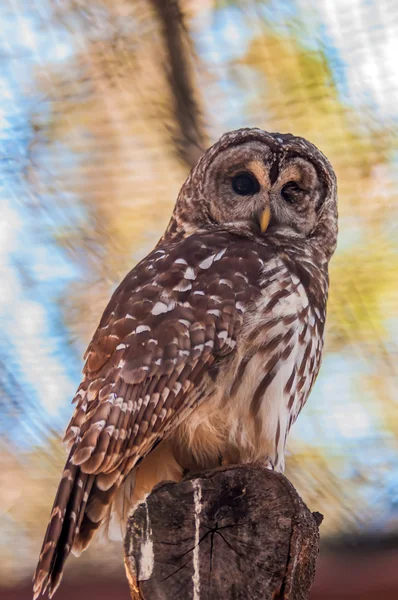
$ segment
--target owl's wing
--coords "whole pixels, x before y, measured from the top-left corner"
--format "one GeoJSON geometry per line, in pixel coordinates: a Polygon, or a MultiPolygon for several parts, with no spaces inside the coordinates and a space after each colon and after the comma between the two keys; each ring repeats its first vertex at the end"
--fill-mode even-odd
{"type": "Polygon", "coordinates": [[[149,453],[155,444],[177,426],[198,404],[212,381],[208,374],[211,364],[224,362],[234,349],[244,310],[259,293],[258,283],[263,262],[248,240],[237,241],[228,233],[194,235],[172,246],[159,246],[129,274],[114,293],[87,351],[84,378],[74,399],[77,405],[65,436],[71,450],[55,500],[34,580],[35,597],[47,590],[52,595],[60,582],[64,563],[71,549],[78,551],[85,549],[106,514],[115,492],[123,480],[142,457],[149,453]]]}

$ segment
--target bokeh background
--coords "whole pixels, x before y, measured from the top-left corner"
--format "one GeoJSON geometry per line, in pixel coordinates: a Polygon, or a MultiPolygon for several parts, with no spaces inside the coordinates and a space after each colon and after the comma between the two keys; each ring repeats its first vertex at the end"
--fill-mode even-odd
{"type": "MultiPolygon", "coordinates": [[[[200,153],[227,130],[249,125],[308,137],[330,158],[339,179],[340,245],[331,265],[331,287],[324,364],[311,397],[291,433],[286,472],[310,507],[324,514],[322,550],[312,598],[398,598],[398,281],[398,7],[393,0],[179,0],[3,0],[0,8],[0,594],[7,599],[30,598],[29,586],[64,458],[61,436],[72,410],[69,402],[80,380],[81,357],[113,289],[128,270],[153,247],[164,230],[181,183],[200,153]]],[[[103,546],[96,544],[78,560],[71,559],[58,598],[129,598],[123,573],[121,545],[116,542],[103,546]]]]}

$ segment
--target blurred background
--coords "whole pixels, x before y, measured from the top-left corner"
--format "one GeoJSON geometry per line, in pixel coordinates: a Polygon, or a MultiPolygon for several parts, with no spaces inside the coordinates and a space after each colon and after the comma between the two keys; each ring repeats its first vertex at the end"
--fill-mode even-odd
{"type": "MultiPolygon", "coordinates": [[[[31,598],[30,583],[65,456],[60,439],[72,411],[70,401],[80,381],[81,357],[113,289],[128,270],[154,246],[166,226],[181,183],[203,150],[226,131],[244,126],[256,126],[271,131],[292,132],[310,139],[330,158],[339,179],[340,244],[331,266],[331,287],[324,364],[314,390],[290,437],[286,472],[311,509],[323,512],[321,557],[311,599],[398,598],[398,228],[398,7],[393,0],[246,0],[3,0],[0,6],[0,408],[0,595],[7,600],[31,598]]],[[[71,558],[57,600],[86,597],[128,599],[120,544],[95,544],[78,560],[71,558]]]]}

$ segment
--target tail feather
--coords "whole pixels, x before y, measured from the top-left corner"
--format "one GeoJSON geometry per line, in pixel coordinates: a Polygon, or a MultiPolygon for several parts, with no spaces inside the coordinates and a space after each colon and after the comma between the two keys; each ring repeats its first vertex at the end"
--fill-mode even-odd
{"type": "Polygon", "coordinates": [[[66,464],[60,484],[57,492],[33,581],[34,600],[41,594],[47,594],[51,598],[61,582],[65,562],[71,551],[75,554],[79,554],[86,549],[95,532],[101,524],[103,512],[105,513],[111,502],[117,486],[111,488],[97,497],[99,491],[95,483],[96,475],[84,473],[79,466],[73,465],[69,459],[66,464]],[[90,507],[98,503],[97,515],[99,519],[95,520],[90,518],[90,507]],[[98,509],[100,505],[104,506],[102,510],[98,509]]]}
{"type": "MultiPolygon", "coordinates": [[[[80,510],[80,514],[78,519],[76,523],[76,536],[78,536],[81,526],[84,517],[87,504],[95,479],[95,475],[90,475],[87,480],[87,483],[85,487],[80,510]]],[[[71,550],[74,551],[74,546],[71,550]]]]}
{"type": "Polygon", "coordinates": [[[114,485],[109,489],[104,491],[99,488],[97,484],[97,477],[92,476],[93,480],[89,496],[87,496],[84,510],[80,516],[79,524],[74,541],[72,551],[77,556],[87,548],[97,530],[106,522],[114,496],[118,488],[118,483],[114,485]]]}
{"type": "Polygon", "coordinates": [[[80,518],[82,503],[84,492],[90,477],[79,470],[77,474],[73,488],[72,488],[64,518],[62,531],[56,543],[56,550],[49,574],[49,597],[51,598],[60,584],[62,579],[65,562],[70,553],[76,533],[77,522],[80,518]]]}
{"type": "Polygon", "coordinates": [[[63,550],[63,545],[62,541],[65,536],[65,529],[70,526],[69,511],[71,495],[79,475],[79,468],[68,461],[65,467],[61,481],[58,488],[50,518],[41,551],[37,568],[34,577],[34,598],[36,599],[41,593],[45,593],[48,588],[51,593],[54,571],[54,567],[61,549],[63,550]]]}

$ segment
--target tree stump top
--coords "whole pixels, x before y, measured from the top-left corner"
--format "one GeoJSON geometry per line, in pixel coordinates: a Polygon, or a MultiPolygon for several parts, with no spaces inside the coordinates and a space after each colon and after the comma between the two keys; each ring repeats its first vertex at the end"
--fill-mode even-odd
{"type": "Polygon", "coordinates": [[[179,483],[164,483],[155,489],[129,520],[125,544],[125,561],[133,598],[138,600],[177,599],[189,600],[242,599],[306,600],[315,575],[315,563],[319,545],[318,521],[305,505],[289,481],[282,475],[258,466],[244,465],[224,468],[190,477],[179,483]]]}

